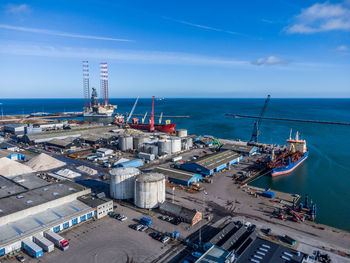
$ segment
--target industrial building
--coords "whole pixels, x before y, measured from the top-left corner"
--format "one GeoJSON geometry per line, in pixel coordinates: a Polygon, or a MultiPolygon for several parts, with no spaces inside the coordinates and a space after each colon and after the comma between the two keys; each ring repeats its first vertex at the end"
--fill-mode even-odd
{"type": "MultiPolygon", "coordinates": [[[[98,199],[94,197],[92,202],[85,202],[81,201],[84,195],[90,196],[91,190],[81,185],[67,180],[54,183],[49,182],[32,174],[30,175],[20,175],[11,179],[0,177],[0,255],[6,254],[21,249],[24,240],[31,240],[34,235],[42,235],[43,232],[50,230],[54,232],[58,232],[86,221],[91,218],[99,218],[107,213],[114,206],[111,200],[98,199]]],[[[89,201],[89,196],[85,199],[89,201]]]]}
{"type": "Polygon", "coordinates": [[[21,139],[21,141],[29,144],[33,144],[46,143],[54,139],[63,140],[69,138],[77,138],[81,136],[81,133],[77,132],[63,132],[61,133],[57,133],[37,134],[28,134],[24,135],[21,139]]]}
{"type": "Polygon", "coordinates": [[[169,182],[171,182],[182,185],[189,186],[192,184],[199,182],[202,178],[202,174],[194,173],[177,169],[171,168],[158,167],[153,171],[161,173],[167,176],[169,182]]]}
{"type": "Polygon", "coordinates": [[[24,133],[24,127],[26,127],[22,124],[8,124],[4,126],[4,132],[11,133],[15,135],[23,135],[24,133]]]}
{"type": "Polygon", "coordinates": [[[214,245],[207,250],[195,263],[229,263],[234,262],[235,258],[234,252],[233,254],[231,251],[231,253],[220,247],[214,245]]]}
{"type": "Polygon", "coordinates": [[[79,147],[81,143],[79,138],[71,137],[67,137],[69,138],[61,139],[53,139],[47,142],[46,141],[46,146],[53,148],[55,148],[61,150],[66,150],[71,149],[77,147],[79,147]]]}
{"type": "Polygon", "coordinates": [[[79,199],[78,200],[91,207],[95,209],[95,218],[98,219],[99,219],[107,215],[108,215],[109,212],[113,211],[113,202],[112,200],[105,197],[97,198],[96,197],[96,196],[89,195],[85,195],[77,198],[79,199]]]}
{"type": "Polygon", "coordinates": [[[192,172],[201,174],[206,176],[215,174],[213,172],[218,172],[240,162],[243,158],[243,156],[230,150],[224,150],[199,158],[198,159],[181,165],[181,169],[192,172]]]}
{"type": "Polygon", "coordinates": [[[202,213],[194,209],[190,209],[167,201],[161,204],[160,203],[159,209],[161,213],[172,216],[178,218],[184,222],[194,225],[197,223],[202,220],[202,213]]]}
{"type": "Polygon", "coordinates": [[[226,144],[224,145],[223,145],[222,149],[232,150],[232,151],[236,152],[245,156],[251,156],[257,153],[258,149],[256,146],[249,145],[245,144],[226,144]]]}
{"type": "Polygon", "coordinates": [[[20,149],[17,146],[7,142],[3,142],[1,143],[0,144],[0,149],[2,149],[10,151],[17,151],[20,149]]]}

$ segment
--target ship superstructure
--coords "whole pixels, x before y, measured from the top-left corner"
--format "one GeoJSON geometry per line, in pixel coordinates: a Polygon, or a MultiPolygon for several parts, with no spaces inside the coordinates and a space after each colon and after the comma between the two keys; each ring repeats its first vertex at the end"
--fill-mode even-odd
{"type": "Polygon", "coordinates": [[[108,68],[107,63],[100,63],[100,90],[102,98],[100,102],[99,100],[96,88],[92,87],[91,98],[90,95],[90,87],[89,72],[89,68],[88,61],[83,61],[83,82],[85,102],[84,109],[83,113],[84,117],[110,117],[113,115],[114,111],[118,106],[109,104],[108,85],[108,68]]]}

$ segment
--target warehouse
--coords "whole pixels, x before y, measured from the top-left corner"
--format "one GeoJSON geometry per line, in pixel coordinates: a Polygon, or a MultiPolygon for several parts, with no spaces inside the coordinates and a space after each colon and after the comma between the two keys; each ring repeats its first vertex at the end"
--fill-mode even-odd
{"type": "Polygon", "coordinates": [[[241,155],[230,150],[225,150],[223,151],[217,152],[200,158],[196,160],[181,165],[181,169],[195,173],[199,173],[206,176],[215,174],[213,172],[218,172],[231,166],[234,164],[238,163],[243,159],[242,155],[241,155]]]}
{"type": "Polygon", "coordinates": [[[86,136],[81,138],[85,141],[84,142],[92,146],[97,145],[104,145],[108,142],[107,141],[105,138],[103,138],[96,136],[86,136]]]}
{"type": "Polygon", "coordinates": [[[178,218],[184,222],[194,225],[197,223],[202,220],[202,213],[194,209],[193,210],[176,204],[165,201],[161,204],[159,205],[159,209],[161,213],[172,216],[178,218]]]}
{"type": "Polygon", "coordinates": [[[18,151],[19,149],[18,147],[10,143],[6,142],[2,142],[1,144],[0,142],[0,149],[2,149],[14,152],[14,151],[18,151]]]}
{"type": "Polygon", "coordinates": [[[91,190],[73,182],[67,180],[56,183],[49,183],[39,178],[34,182],[25,176],[19,177],[14,178],[15,182],[0,176],[0,254],[6,254],[21,249],[21,245],[23,240],[48,230],[59,232],[68,228],[84,222],[92,218],[100,218],[113,208],[113,202],[109,199],[94,197],[90,197],[91,190]],[[84,202],[80,200],[94,200],[89,202],[84,202]],[[42,186],[39,180],[43,181],[42,186]]]}
{"type": "Polygon", "coordinates": [[[8,133],[11,133],[15,135],[23,135],[24,133],[24,127],[26,127],[22,124],[8,124],[4,126],[4,131],[8,133]]]}
{"type": "Polygon", "coordinates": [[[199,182],[202,179],[202,175],[186,171],[170,168],[158,167],[153,171],[161,173],[167,176],[168,180],[173,183],[189,186],[192,184],[199,182]]]}
{"type": "Polygon", "coordinates": [[[48,142],[54,139],[58,139],[61,140],[69,138],[77,138],[81,136],[81,134],[76,132],[64,132],[60,133],[55,133],[49,134],[51,133],[45,134],[40,134],[24,135],[21,140],[26,143],[31,144],[35,144],[48,142]]]}
{"type": "Polygon", "coordinates": [[[238,153],[243,155],[246,156],[251,156],[257,153],[258,149],[256,146],[249,145],[243,144],[226,144],[221,148],[231,150],[238,153]]]}
{"type": "Polygon", "coordinates": [[[62,139],[53,139],[47,142],[46,143],[47,146],[55,148],[62,150],[66,150],[71,149],[75,147],[79,147],[80,145],[80,140],[79,138],[69,137],[68,138],[62,139]]]}

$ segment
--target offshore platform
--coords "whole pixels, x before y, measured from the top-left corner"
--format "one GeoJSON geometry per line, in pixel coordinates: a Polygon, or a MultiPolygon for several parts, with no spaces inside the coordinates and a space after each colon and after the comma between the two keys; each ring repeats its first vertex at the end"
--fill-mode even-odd
{"type": "Polygon", "coordinates": [[[92,87],[91,98],[90,95],[90,87],[89,70],[89,66],[88,61],[83,61],[83,86],[85,103],[84,104],[83,117],[110,117],[113,115],[114,111],[118,106],[109,104],[108,85],[108,66],[106,62],[100,63],[100,94],[102,95],[102,99],[99,102],[99,100],[96,88],[92,87]]]}

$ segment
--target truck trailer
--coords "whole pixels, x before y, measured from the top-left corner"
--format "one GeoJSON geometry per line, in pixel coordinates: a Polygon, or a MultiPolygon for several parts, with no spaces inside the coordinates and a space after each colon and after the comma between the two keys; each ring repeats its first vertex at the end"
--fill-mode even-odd
{"type": "Polygon", "coordinates": [[[33,241],[45,251],[48,252],[52,252],[54,249],[54,243],[47,239],[41,235],[40,234],[36,234],[38,235],[33,236],[33,241]]]}
{"type": "Polygon", "coordinates": [[[59,248],[64,251],[68,249],[69,248],[69,244],[67,240],[64,239],[64,238],[57,234],[52,231],[48,231],[44,232],[44,237],[48,239],[48,240],[52,242],[59,248]]]}
{"type": "Polygon", "coordinates": [[[29,239],[27,239],[22,241],[22,248],[31,256],[35,258],[38,258],[43,255],[43,251],[41,247],[40,247],[31,240],[29,239]]]}

